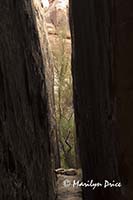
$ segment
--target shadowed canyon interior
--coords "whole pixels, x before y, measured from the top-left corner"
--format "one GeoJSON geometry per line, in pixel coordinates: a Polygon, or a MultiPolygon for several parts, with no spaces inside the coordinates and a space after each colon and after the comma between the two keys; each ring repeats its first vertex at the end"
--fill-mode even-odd
{"type": "MultiPolygon", "coordinates": [[[[93,179],[97,182],[108,180],[112,181],[114,180],[122,182],[122,188],[113,188],[92,190],[91,188],[83,187],[83,200],[133,200],[133,138],[132,134],[133,130],[132,120],[133,106],[133,62],[132,58],[133,46],[133,2],[130,0],[111,0],[107,1],[85,0],[83,2],[79,0],[71,0],[68,9],[68,1],[24,0],[16,1],[0,0],[0,13],[1,17],[0,26],[0,200],[51,200],[72,199],[72,196],[67,196],[66,190],[63,190],[65,196],[57,195],[57,190],[62,192],[61,187],[57,188],[56,181],[60,187],[64,177],[68,178],[72,170],[64,171],[65,176],[57,180],[57,176],[54,169],[63,166],[76,168],[79,161],[78,155],[75,162],[75,153],[80,156],[83,178],[83,182],[93,179]],[[65,102],[60,99],[61,92],[65,97],[65,102]],[[70,21],[71,35],[68,30],[70,21]],[[61,77],[65,77],[65,85],[61,77]],[[63,59],[57,59],[58,54],[63,59]],[[58,29],[61,25],[63,32],[58,29]],[[66,77],[64,71],[67,71],[67,79],[66,77]],[[66,66],[65,70],[60,66],[66,66]],[[71,48],[71,38],[72,40],[72,51],[71,48]],[[62,50],[60,55],[58,50],[62,50]],[[66,90],[66,85],[70,89],[66,90]],[[62,106],[67,105],[67,109],[62,106]],[[56,108],[55,103],[59,104],[56,108]],[[62,149],[63,155],[59,150],[62,149]],[[64,118],[61,118],[65,112],[64,118]],[[70,135],[73,130],[73,136],[70,135]]],[[[81,194],[81,191],[76,190],[76,194],[81,194]]],[[[74,196],[74,200],[78,200],[80,198],[74,196]]]]}

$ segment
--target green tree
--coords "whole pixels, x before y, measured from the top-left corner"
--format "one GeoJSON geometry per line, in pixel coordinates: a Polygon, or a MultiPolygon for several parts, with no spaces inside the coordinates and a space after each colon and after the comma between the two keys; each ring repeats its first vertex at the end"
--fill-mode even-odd
{"type": "Polygon", "coordinates": [[[52,53],[54,53],[55,63],[55,68],[54,72],[55,76],[55,82],[54,89],[55,93],[56,109],[56,115],[58,130],[59,137],[60,149],[62,165],[64,167],[75,167],[75,150],[74,133],[75,129],[74,124],[74,116],[72,95],[73,97],[72,88],[71,65],[70,49],[68,46],[66,39],[66,31],[62,30],[58,30],[58,49],[57,49],[52,53]]]}

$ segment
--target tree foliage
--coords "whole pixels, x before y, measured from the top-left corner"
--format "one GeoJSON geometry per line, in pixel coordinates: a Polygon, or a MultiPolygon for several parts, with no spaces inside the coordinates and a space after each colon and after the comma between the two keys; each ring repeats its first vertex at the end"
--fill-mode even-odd
{"type": "Polygon", "coordinates": [[[71,74],[70,49],[68,46],[66,38],[66,31],[64,30],[58,30],[58,49],[55,49],[53,53],[54,53],[55,63],[55,67],[54,71],[55,79],[54,89],[55,93],[56,111],[56,117],[58,129],[59,139],[62,164],[63,167],[73,167],[75,166],[74,151],[75,151],[74,144],[74,129],[75,131],[74,122],[74,115],[72,99],[73,94],[72,93],[72,79],[71,74]]]}

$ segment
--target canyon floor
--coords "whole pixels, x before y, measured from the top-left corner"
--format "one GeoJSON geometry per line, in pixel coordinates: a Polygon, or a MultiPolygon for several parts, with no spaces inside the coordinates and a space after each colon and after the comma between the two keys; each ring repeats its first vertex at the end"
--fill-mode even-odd
{"type": "Polygon", "coordinates": [[[82,200],[81,188],[76,186],[74,187],[73,185],[74,181],[77,181],[81,179],[79,175],[71,173],[71,170],[66,171],[66,173],[58,174],[56,175],[57,179],[57,200],[82,200]]]}

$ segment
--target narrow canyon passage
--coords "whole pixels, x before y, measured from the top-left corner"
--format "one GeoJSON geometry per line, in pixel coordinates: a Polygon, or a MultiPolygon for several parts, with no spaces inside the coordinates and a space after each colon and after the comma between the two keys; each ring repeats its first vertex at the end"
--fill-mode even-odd
{"type": "Polygon", "coordinates": [[[70,0],[70,7],[67,0],[0,0],[0,14],[1,18],[0,23],[0,200],[82,200],[126,200],[133,200],[133,125],[132,121],[133,105],[133,61],[132,57],[133,47],[133,1],[129,0],[98,0],[70,0]],[[93,190],[84,186],[81,194],[81,187],[73,187],[73,182],[77,180],[85,182],[91,179],[100,182],[107,180],[111,180],[122,183],[120,187],[103,189],[93,190]],[[69,29],[68,12],[70,19],[71,35],[69,29]],[[72,59],[71,56],[71,42],[72,44],[72,59]],[[79,154],[81,160],[79,163],[79,154]]]}
{"type": "Polygon", "coordinates": [[[40,23],[44,26],[47,33],[45,40],[47,39],[47,43],[50,54],[49,55],[44,52],[46,55],[46,61],[47,59],[46,67],[47,83],[49,98],[49,103],[51,115],[50,118],[52,126],[52,134],[54,134],[56,129],[57,135],[51,135],[52,158],[53,166],[58,172],[56,176],[55,184],[56,192],[56,198],[59,200],[81,200],[81,188],[75,187],[75,189],[72,185],[68,186],[64,185],[65,181],[68,180],[72,183],[75,180],[81,180],[75,168],[79,167],[78,155],[76,147],[76,139],[74,119],[73,100],[71,66],[71,39],[69,25],[69,18],[68,13],[69,5],[68,1],[62,1],[54,0],[47,8],[45,2],[41,8],[39,1],[34,1],[35,11],[39,10],[35,14],[37,20],[38,28],[40,34],[40,38],[43,44],[42,49],[46,49],[46,42],[41,39],[45,36],[42,35],[41,35],[43,28],[39,25],[40,23]],[[56,146],[58,147],[58,152],[55,147],[56,146]],[[63,167],[62,171],[60,167],[63,167]]]}

